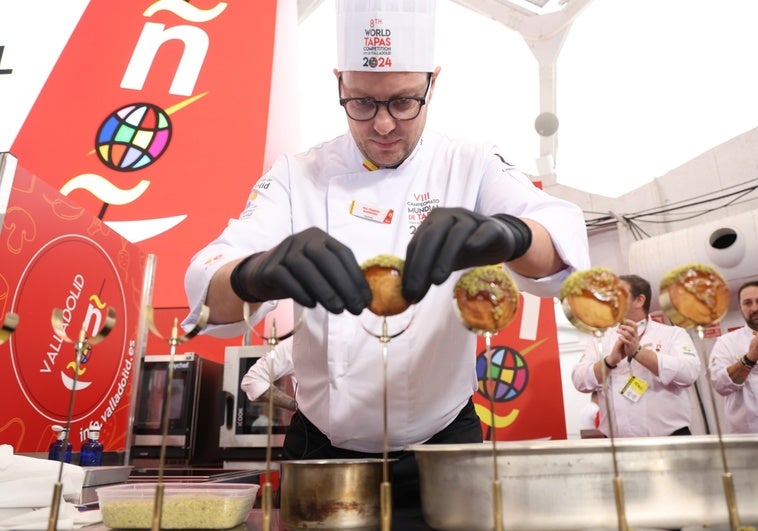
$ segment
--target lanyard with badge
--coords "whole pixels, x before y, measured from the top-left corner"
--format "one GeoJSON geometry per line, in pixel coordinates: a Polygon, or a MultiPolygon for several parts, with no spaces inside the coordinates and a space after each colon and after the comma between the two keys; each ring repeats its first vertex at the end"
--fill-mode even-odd
{"type": "MultiPolygon", "coordinates": [[[[634,403],[638,402],[649,387],[649,385],[646,381],[639,377],[634,375],[632,362],[632,358],[628,358],[630,370],[630,376],[620,391],[623,396],[634,403]]],[[[642,339],[646,331],[649,319],[649,315],[645,320],[637,323],[638,335],[638,342],[641,344],[642,339]],[[642,330],[640,334],[640,326],[642,330]]]]}

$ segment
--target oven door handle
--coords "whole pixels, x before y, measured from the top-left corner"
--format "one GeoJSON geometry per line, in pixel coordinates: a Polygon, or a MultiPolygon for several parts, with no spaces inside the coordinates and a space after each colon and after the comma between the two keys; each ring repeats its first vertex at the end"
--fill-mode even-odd
{"type": "Polygon", "coordinates": [[[226,429],[232,429],[234,425],[234,395],[227,391],[221,391],[219,403],[220,413],[219,418],[222,419],[222,424],[225,425],[226,429]]]}

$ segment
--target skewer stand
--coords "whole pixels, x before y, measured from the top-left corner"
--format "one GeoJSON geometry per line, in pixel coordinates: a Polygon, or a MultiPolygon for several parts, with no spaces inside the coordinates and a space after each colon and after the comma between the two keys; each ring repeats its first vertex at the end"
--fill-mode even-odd
{"type": "Polygon", "coordinates": [[[303,310],[300,318],[289,332],[281,336],[277,335],[276,320],[272,320],[270,332],[267,336],[260,336],[249,323],[250,311],[249,303],[244,303],[243,308],[243,319],[250,328],[252,332],[265,342],[271,348],[271,354],[268,361],[269,383],[269,393],[267,403],[267,412],[268,418],[266,452],[265,480],[261,488],[261,506],[262,512],[261,531],[271,531],[273,507],[271,476],[272,450],[272,436],[274,412],[274,359],[273,352],[279,342],[286,340],[294,334],[299,327],[307,310],[303,310]]]}
{"type": "MultiPolygon", "coordinates": [[[[707,305],[709,313],[704,316],[683,314],[675,304],[670,294],[662,282],[659,298],[662,309],[672,323],[686,329],[695,328],[698,338],[698,352],[701,363],[704,367],[710,393],[711,403],[716,430],[723,471],[722,476],[722,482],[727,505],[731,531],[752,531],[754,528],[741,526],[736,504],[733,478],[728,466],[717,405],[711,375],[708,357],[705,353],[705,345],[704,334],[705,326],[719,322],[726,313],[728,304],[725,304],[721,314],[717,315],[715,302],[719,295],[720,288],[727,303],[729,295],[728,288],[725,281],[718,272],[708,266],[700,265],[693,265],[673,270],[687,290],[692,289],[696,294],[698,289],[711,294],[707,297],[714,297],[707,305]],[[706,281],[702,278],[698,279],[697,269],[706,275],[706,281]]],[[[703,294],[697,297],[702,298],[703,294]]]]}
{"type": "MultiPolygon", "coordinates": [[[[611,387],[609,384],[611,376],[604,362],[601,364],[603,377],[603,392],[609,425],[609,431],[614,472],[613,484],[614,488],[614,495],[617,514],[618,527],[619,531],[628,531],[629,527],[626,519],[625,500],[622,480],[619,474],[618,467],[618,462],[615,443],[615,411],[613,407],[613,401],[609,391],[611,387]]],[[[603,330],[596,330],[592,332],[597,342],[597,347],[600,359],[604,361],[603,347],[602,342],[603,330]]]]}
{"type": "Polygon", "coordinates": [[[502,500],[502,492],[498,469],[497,452],[496,422],[495,417],[495,392],[496,382],[493,381],[492,362],[492,337],[500,330],[487,330],[471,327],[462,317],[458,306],[454,303],[454,308],[459,319],[464,326],[471,332],[479,336],[484,338],[485,345],[486,374],[484,379],[486,390],[486,394],[489,399],[490,407],[490,416],[493,466],[492,501],[494,531],[504,531],[502,500]]]}
{"type": "Polygon", "coordinates": [[[148,326],[152,333],[158,337],[167,340],[170,348],[170,356],[163,403],[162,416],[162,432],[158,476],[155,494],[151,527],[151,531],[160,531],[165,486],[163,480],[166,449],[166,442],[170,417],[170,404],[176,346],[187,341],[198,334],[208,321],[209,311],[208,306],[203,306],[196,324],[193,329],[183,335],[179,335],[178,321],[175,317],[170,336],[165,338],[158,330],[154,322],[154,314],[152,306],[145,306],[145,315],[148,326]]]}
{"type": "Polygon", "coordinates": [[[486,373],[484,378],[485,394],[489,397],[492,451],[493,466],[492,499],[493,525],[494,531],[504,531],[504,522],[503,506],[501,483],[499,477],[497,454],[497,446],[495,404],[495,394],[497,383],[493,380],[492,361],[492,337],[500,331],[500,329],[483,329],[471,326],[463,317],[457,301],[453,304],[456,315],[465,328],[476,335],[484,338],[485,346],[486,373]]]}
{"type": "Polygon", "coordinates": [[[75,362],[73,374],[73,383],[71,390],[65,428],[65,434],[60,459],[60,463],[57,481],[54,486],[47,531],[56,531],[62,492],[62,478],[66,451],[70,434],[76,388],[81,363],[85,360],[94,345],[102,341],[112,330],[116,319],[116,312],[112,307],[108,307],[106,317],[101,330],[94,336],[88,339],[84,328],[81,329],[78,339],[74,342],[66,333],[66,326],[63,319],[63,311],[57,308],[53,310],[51,320],[54,333],[65,342],[74,344],[75,354],[75,362]]]}
{"type": "Polygon", "coordinates": [[[499,478],[497,456],[497,440],[495,432],[495,391],[492,379],[492,349],[491,342],[493,334],[490,330],[482,334],[485,341],[485,356],[487,364],[487,377],[485,381],[490,384],[491,388],[487,390],[490,403],[491,424],[493,464],[493,483],[492,487],[494,527],[495,531],[503,531],[504,527],[503,522],[502,495],[501,484],[499,478]]]}
{"type": "Polygon", "coordinates": [[[754,527],[744,526],[741,525],[737,507],[733,478],[728,466],[725,448],[723,440],[721,425],[715,397],[715,392],[713,388],[709,364],[705,352],[704,326],[699,324],[695,326],[699,342],[699,346],[698,351],[701,357],[701,362],[705,366],[706,377],[709,383],[709,391],[711,403],[717,434],[720,453],[723,470],[722,479],[722,483],[725,495],[730,524],[731,531],[754,531],[754,527]]]}
{"type": "Polygon", "coordinates": [[[389,462],[388,409],[387,374],[388,352],[388,345],[391,339],[396,338],[407,330],[413,320],[413,316],[405,326],[398,332],[391,334],[388,329],[387,319],[385,315],[382,320],[382,328],[381,333],[377,334],[369,330],[362,324],[365,331],[379,340],[382,346],[381,350],[383,365],[383,460],[382,481],[380,489],[381,531],[388,531],[391,529],[392,516],[392,493],[391,484],[389,480],[389,462]]]}

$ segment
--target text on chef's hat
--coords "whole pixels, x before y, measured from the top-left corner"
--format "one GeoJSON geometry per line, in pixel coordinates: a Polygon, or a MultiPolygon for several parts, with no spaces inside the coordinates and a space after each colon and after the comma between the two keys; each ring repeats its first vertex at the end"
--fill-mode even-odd
{"type": "Polygon", "coordinates": [[[338,71],[403,72],[432,72],[434,68],[435,14],[436,0],[337,0],[337,35],[338,71]]]}

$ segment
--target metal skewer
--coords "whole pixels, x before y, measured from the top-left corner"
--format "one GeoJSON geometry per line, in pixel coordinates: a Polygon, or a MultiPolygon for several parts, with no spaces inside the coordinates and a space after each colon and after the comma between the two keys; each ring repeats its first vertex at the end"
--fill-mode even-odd
{"type": "Polygon", "coordinates": [[[485,349],[486,371],[484,379],[485,393],[489,400],[490,412],[490,436],[492,444],[493,472],[492,492],[493,522],[495,531],[504,531],[504,519],[502,505],[502,491],[498,468],[497,453],[496,423],[495,404],[495,391],[496,383],[493,378],[492,363],[492,338],[499,330],[485,330],[472,327],[462,318],[458,306],[454,305],[456,313],[460,321],[467,329],[475,334],[484,338],[485,344],[485,349]]]}
{"type": "Polygon", "coordinates": [[[567,319],[580,331],[591,333],[595,339],[601,364],[602,386],[609,428],[609,435],[614,475],[613,480],[615,504],[619,531],[628,531],[623,484],[619,472],[615,439],[616,427],[615,411],[612,396],[611,376],[605,359],[602,338],[611,326],[620,324],[628,311],[629,297],[628,290],[621,285],[618,278],[610,269],[599,267],[584,271],[578,271],[571,274],[562,285],[561,304],[567,319]],[[587,323],[574,312],[570,295],[577,293],[586,294],[589,300],[596,301],[609,306],[612,311],[613,322],[603,326],[587,323]]]}
{"type": "MultiPolygon", "coordinates": [[[[624,493],[622,480],[619,474],[618,467],[618,462],[615,443],[615,411],[612,398],[609,392],[612,388],[609,384],[611,375],[603,361],[601,368],[603,376],[603,393],[606,406],[607,415],[609,426],[609,434],[614,474],[613,483],[618,525],[619,531],[628,531],[628,524],[626,518],[624,493]]],[[[595,330],[593,334],[597,342],[597,347],[601,360],[604,360],[602,340],[603,330],[595,330]]]]}
{"type": "Polygon", "coordinates": [[[176,346],[187,341],[199,333],[208,321],[210,309],[204,305],[193,329],[183,335],[179,335],[178,319],[174,319],[170,337],[166,338],[159,332],[154,322],[154,314],[152,306],[145,306],[145,315],[149,329],[159,338],[166,339],[170,347],[170,355],[162,412],[162,431],[158,477],[155,494],[151,527],[152,531],[160,531],[165,486],[163,480],[166,449],[166,442],[170,417],[170,404],[176,346]]]}
{"type": "Polygon", "coordinates": [[[262,531],[270,531],[272,518],[273,506],[271,477],[273,414],[274,390],[274,350],[279,341],[277,335],[275,318],[272,321],[270,335],[266,339],[267,344],[270,346],[271,354],[268,361],[269,365],[269,394],[267,402],[267,412],[268,418],[266,451],[265,458],[266,462],[265,467],[265,480],[262,486],[261,502],[262,504],[262,531]]]}
{"type": "Polygon", "coordinates": [[[704,325],[697,324],[695,327],[699,341],[701,361],[705,367],[706,377],[709,383],[709,391],[714,420],[716,428],[719,447],[723,470],[722,479],[729,517],[731,531],[754,531],[752,527],[741,526],[737,506],[733,478],[728,466],[724,442],[723,440],[720,419],[715,398],[715,394],[712,383],[710,369],[705,352],[704,325]]]}
{"type": "Polygon", "coordinates": [[[382,323],[382,334],[379,339],[382,344],[383,376],[383,455],[382,480],[380,491],[381,527],[382,531],[387,531],[391,528],[392,514],[392,501],[391,484],[389,480],[389,468],[388,457],[389,449],[388,426],[388,406],[387,373],[388,344],[391,338],[388,332],[388,327],[386,317],[384,317],[382,323]]]}
{"type": "Polygon", "coordinates": [[[102,329],[94,336],[88,339],[84,327],[80,331],[78,340],[74,341],[67,336],[63,319],[63,311],[57,308],[53,310],[51,320],[54,333],[65,342],[74,344],[75,354],[73,381],[71,389],[69,403],[62,447],[58,477],[54,487],[50,512],[48,522],[48,531],[56,531],[62,492],[62,478],[65,460],[66,449],[68,445],[71,428],[71,420],[73,413],[74,401],[80,366],[83,356],[91,350],[92,346],[103,340],[110,332],[115,324],[116,312],[112,307],[108,307],[105,320],[102,329]]]}
{"type": "Polygon", "coordinates": [[[274,398],[274,365],[273,352],[277,343],[276,334],[276,326],[275,321],[272,321],[271,331],[272,335],[269,344],[271,347],[271,354],[268,361],[269,367],[269,394],[267,404],[267,410],[268,420],[267,431],[265,477],[262,494],[262,509],[263,513],[262,528],[263,531],[270,531],[271,527],[271,517],[273,509],[272,492],[272,485],[270,480],[272,455],[273,406],[274,398]]]}
{"type": "Polygon", "coordinates": [[[381,350],[383,365],[383,454],[382,481],[380,489],[381,531],[388,531],[391,529],[392,517],[392,492],[391,483],[389,480],[389,445],[388,422],[388,400],[387,377],[388,355],[388,345],[390,341],[405,332],[409,327],[413,320],[413,314],[406,325],[400,331],[390,334],[386,316],[383,316],[380,334],[373,333],[361,323],[365,331],[371,335],[379,339],[382,346],[381,350]]]}
{"type": "Polygon", "coordinates": [[[492,486],[494,527],[495,531],[503,531],[504,527],[503,522],[502,495],[501,484],[499,478],[497,455],[497,442],[495,422],[495,384],[492,373],[492,352],[491,341],[493,334],[490,330],[483,334],[485,342],[485,357],[487,364],[487,375],[485,381],[489,383],[490,387],[487,391],[490,403],[491,425],[492,427],[491,434],[493,463],[493,484],[492,486]]]}
{"type": "Polygon", "coordinates": [[[737,508],[732,474],[728,467],[725,448],[710,368],[705,350],[704,330],[705,326],[719,322],[726,313],[728,306],[729,290],[725,279],[712,267],[702,264],[693,264],[672,270],[661,282],[661,291],[659,295],[659,301],[664,312],[674,324],[686,329],[694,327],[697,333],[700,360],[704,367],[709,389],[714,420],[716,427],[718,444],[723,468],[722,480],[728,511],[731,531],[752,531],[753,528],[741,526],[737,508]],[[709,314],[693,316],[681,313],[674,301],[664,280],[674,278],[688,291],[693,293],[706,304],[709,314]],[[717,303],[720,299],[724,303],[722,310],[717,303]]]}
{"type": "Polygon", "coordinates": [[[489,400],[490,416],[490,435],[492,444],[493,472],[492,492],[493,522],[495,531],[504,531],[504,522],[502,492],[501,483],[499,477],[497,454],[496,420],[495,405],[495,394],[497,382],[494,381],[492,367],[492,337],[498,333],[501,329],[482,329],[471,326],[463,317],[459,306],[455,301],[453,305],[458,319],[465,328],[476,335],[484,338],[485,346],[486,373],[484,378],[485,394],[489,400]]]}
{"type": "Polygon", "coordinates": [[[261,486],[261,504],[262,514],[261,531],[271,531],[273,507],[271,476],[272,462],[272,441],[274,398],[274,351],[278,343],[287,339],[293,335],[302,323],[306,310],[301,313],[300,317],[291,330],[282,336],[277,335],[276,320],[272,319],[271,328],[268,336],[260,336],[249,323],[250,311],[249,303],[244,303],[243,308],[243,318],[250,328],[252,332],[270,346],[269,367],[269,394],[267,402],[268,419],[266,453],[265,478],[264,482],[261,486]]]}

